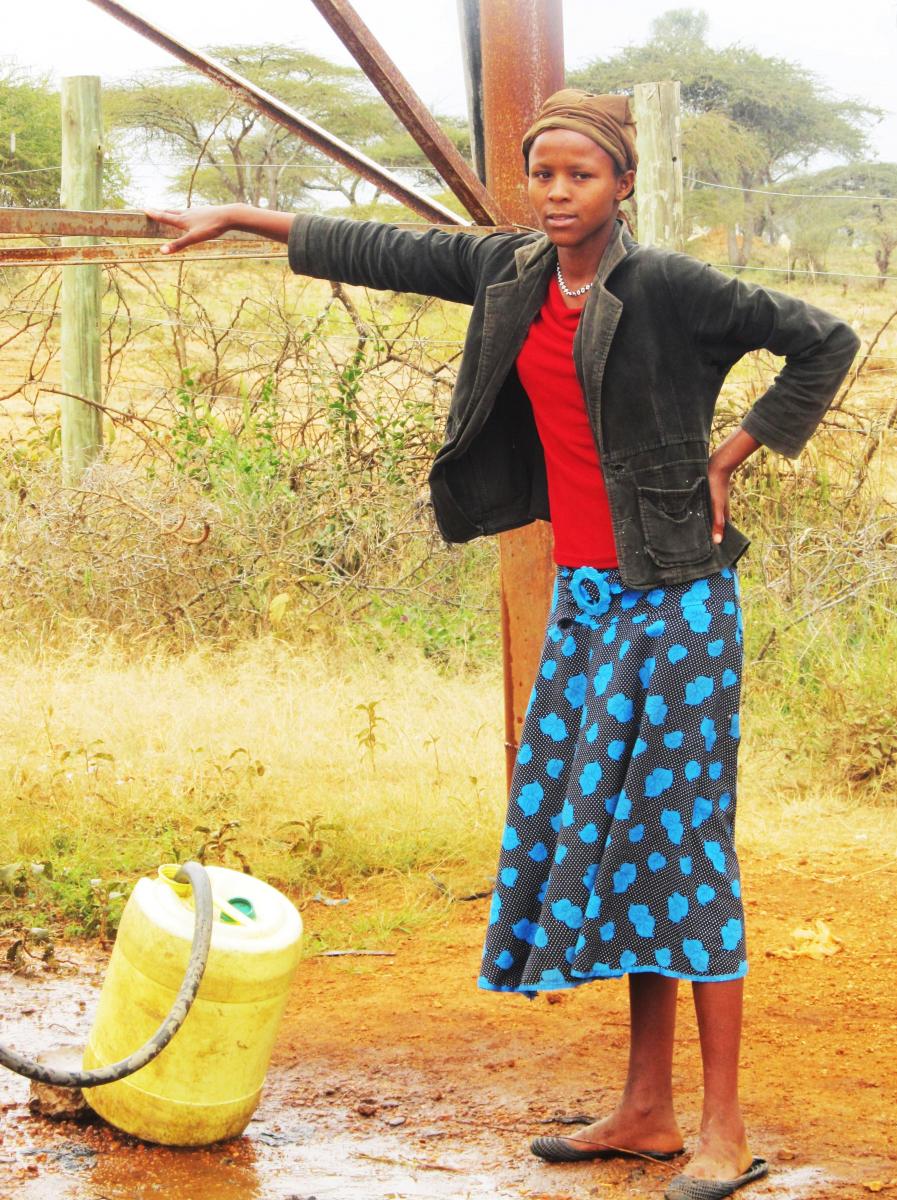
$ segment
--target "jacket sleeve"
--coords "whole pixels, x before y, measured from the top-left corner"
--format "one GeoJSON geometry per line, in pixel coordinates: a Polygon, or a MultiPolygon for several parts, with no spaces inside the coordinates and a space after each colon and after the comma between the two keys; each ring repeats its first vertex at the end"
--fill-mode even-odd
{"type": "Polygon", "coordinates": [[[742,428],[763,444],[790,458],[799,454],[829,408],[861,344],[852,328],[835,316],[797,298],[743,282],[686,256],[672,255],[668,277],[679,310],[702,358],[726,372],[748,351],[763,349],[785,358],[785,364],[767,391],[757,399],[742,421],[742,428]]]}
{"type": "Polygon", "coordinates": [[[409,232],[386,223],[298,214],[291,225],[288,247],[290,268],[296,273],[384,290],[405,291],[473,305],[479,279],[486,263],[495,252],[497,242],[509,240],[523,244],[527,237],[507,234],[483,235],[447,232],[436,229],[409,232]]]}

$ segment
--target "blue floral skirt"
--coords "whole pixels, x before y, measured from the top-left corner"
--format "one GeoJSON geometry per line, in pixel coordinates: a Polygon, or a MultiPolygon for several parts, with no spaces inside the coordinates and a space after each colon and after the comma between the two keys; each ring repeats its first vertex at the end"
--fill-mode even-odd
{"type": "Polygon", "coordinates": [[[543,655],[521,734],[479,982],[484,989],[525,993],[576,986],[590,980],[646,971],[687,980],[720,981],[740,978],[747,970],[739,872],[734,836],[742,635],[738,580],[732,569],[695,582],[643,591],[626,590],[616,570],[558,569],[543,655]]]}

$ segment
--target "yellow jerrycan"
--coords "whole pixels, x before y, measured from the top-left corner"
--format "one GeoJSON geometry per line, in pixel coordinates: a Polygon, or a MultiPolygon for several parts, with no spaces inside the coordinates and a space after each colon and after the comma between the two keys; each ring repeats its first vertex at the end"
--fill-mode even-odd
{"type": "MultiPolygon", "coordinates": [[[[301,918],[292,903],[276,889],[248,875],[223,867],[209,866],[215,913],[209,958],[196,999],[175,1039],[158,1057],[127,1079],[85,1090],[85,1099],[100,1116],[122,1131],[148,1141],[170,1145],[204,1145],[241,1134],[257,1106],[278,1027],[300,954],[301,918]]],[[[158,877],[139,880],[124,910],[83,1061],[86,1070],[124,1059],[151,1036],[170,1009],[187,967],[194,925],[191,887],[173,882],[177,866],[160,866],[158,877]]]]}

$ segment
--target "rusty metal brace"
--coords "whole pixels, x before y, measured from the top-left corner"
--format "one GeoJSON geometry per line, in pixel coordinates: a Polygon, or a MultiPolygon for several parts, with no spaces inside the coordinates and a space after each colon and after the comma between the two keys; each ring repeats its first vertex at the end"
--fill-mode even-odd
{"type": "Polygon", "coordinates": [[[429,221],[463,226],[469,223],[450,209],[409,187],[389,171],[274,96],[219,62],[188,46],[137,15],[117,0],[89,0],[93,4],[219,84],[256,110],[289,130],[330,157],[363,177],[429,221]]]}
{"type": "Polygon", "coordinates": [[[348,0],[312,0],[315,6],[350,52],[455,195],[475,219],[482,224],[502,225],[508,221],[498,204],[437,122],[348,0]]]}
{"type": "MultiPolygon", "coordinates": [[[[150,219],[143,213],[132,211],[92,211],[57,209],[0,208],[0,238],[101,237],[166,240],[183,232],[176,227],[150,219]]],[[[162,254],[159,244],[138,243],[129,245],[50,246],[0,247],[0,266],[75,265],[173,261],[173,256],[162,254]]],[[[176,257],[210,261],[224,259],[284,259],[287,253],[286,247],[281,243],[240,232],[232,232],[212,241],[196,244],[179,253],[176,257]]],[[[447,232],[484,235],[499,231],[512,231],[515,226],[427,225],[405,222],[397,225],[404,229],[440,228],[447,232]]]]}

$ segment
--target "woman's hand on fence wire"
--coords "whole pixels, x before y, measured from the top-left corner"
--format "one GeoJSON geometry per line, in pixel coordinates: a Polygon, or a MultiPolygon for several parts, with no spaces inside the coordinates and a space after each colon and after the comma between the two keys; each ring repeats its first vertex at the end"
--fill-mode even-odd
{"type": "Polygon", "coordinates": [[[171,225],[184,230],[184,235],[161,247],[161,253],[171,253],[181,250],[190,245],[213,239],[234,228],[233,219],[235,206],[223,205],[219,206],[205,206],[183,210],[161,209],[145,209],[146,215],[152,219],[164,224],[171,225]]]}
{"type": "Polygon", "coordinates": [[[184,231],[184,235],[160,247],[163,253],[173,253],[191,245],[216,238],[229,231],[236,230],[283,243],[287,243],[293,219],[293,214],[258,208],[245,204],[232,204],[216,206],[204,206],[182,210],[165,210],[145,209],[146,215],[159,222],[177,227],[184,231]]]}

